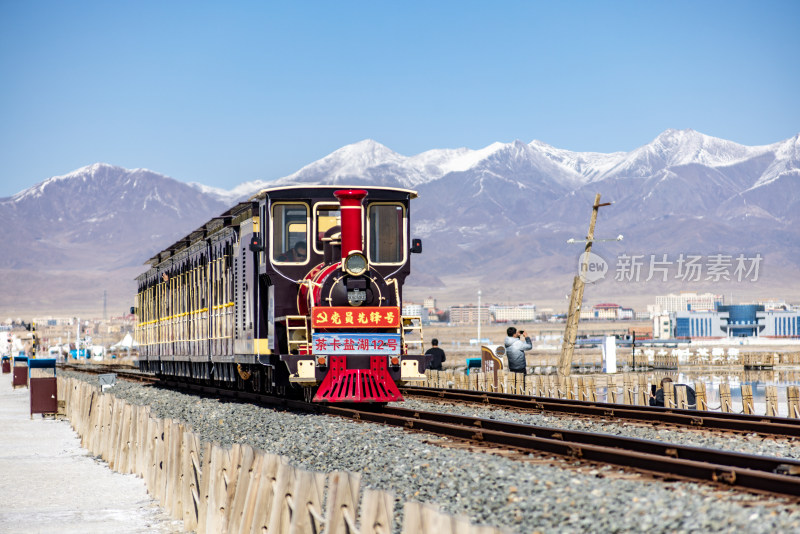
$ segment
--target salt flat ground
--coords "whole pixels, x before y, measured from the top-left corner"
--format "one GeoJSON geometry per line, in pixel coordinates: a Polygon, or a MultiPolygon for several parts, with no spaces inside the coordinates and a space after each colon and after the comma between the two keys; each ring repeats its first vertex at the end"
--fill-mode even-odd
{"type": "Polygon", "coordinates": [[[104,462],[97,460],[81,447],[79,438],[66,420],[43,419],[40,415],[29,416],[29,389],[11,389],[11,374],[1,374],[0,379],[0,494],[4,498],[0,510],[0,533],[73,533],[77,534],[110,533],[165,533],[182,532],[182,523],[170,519],[147,494],[143,480],[131,475],[124,475],[111,471],[104,462]]]}

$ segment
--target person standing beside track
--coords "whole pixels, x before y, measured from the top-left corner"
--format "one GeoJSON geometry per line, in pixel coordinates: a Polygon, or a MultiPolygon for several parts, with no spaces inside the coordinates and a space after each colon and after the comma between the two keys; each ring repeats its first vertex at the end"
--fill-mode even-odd
{"type": "Polygon", "coordinates": [[[427,350],[425,354],[428,355],[429,353],[432,357],[428,369],[442,371],[442,363],[446,359],[444,351],[438,347],[438,339],[434,338],[431,341],[432,347],[427,350]]]}
{"type": "Polygon", "coordinates": [[[507,328],[507,336],[504,343],[508,364],[509,371],[517,373],[527,374],[527,364],[524,351],[532,349],[531,339],[521,329],[518,333],[515,327],[512,326],[507,328]]]}

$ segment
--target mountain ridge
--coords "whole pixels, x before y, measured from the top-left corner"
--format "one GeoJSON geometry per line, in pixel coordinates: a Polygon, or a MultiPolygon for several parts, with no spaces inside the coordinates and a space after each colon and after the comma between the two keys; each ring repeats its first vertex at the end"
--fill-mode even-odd
{"type": "MultiPolygon", "coordinates": [[[[426,238],[425,255],[415,258],[410,287],[442,287],[455,277],[471,277],[487,288],[487,296],[523,279],[533,291],[530,301],[568,288],[578,250],[565,244],[567,238],[583,236],[595,193],[615,204],[600,211],[597,235],[625,234],[625,242],[597,247],[601,253],[677,254],[683,252],[763,253],[766,265],[775,267],[774,287],[783,277],[800,275],[800,136],[751,148],[691,130],[665,130],[651,142],[626,153],[568,152],[540,141],[493,143],[481,149],[434,149],[406,157],[371,139],[347,145],[279,180],[244,182],[229,190],[178,181],[147,169],[130,169],[98,163],[47,179],[0,202],[0,221],[7,230],[6,254],[0,261],[4,275],[0,293],[0,309],[11,308],[28,299],[32,307],[65,306],[64,301],[37,289],[51,276],[90,290],[103,280],[113,287],[115,301],[132,300],[133,278],[145,260],[212,217],[263,188],[294,184],[384,185],[418,190],[411,217],[412,236],[426,238]]],[[[624,290],[646,291],[628,285],[624,290]]]]}

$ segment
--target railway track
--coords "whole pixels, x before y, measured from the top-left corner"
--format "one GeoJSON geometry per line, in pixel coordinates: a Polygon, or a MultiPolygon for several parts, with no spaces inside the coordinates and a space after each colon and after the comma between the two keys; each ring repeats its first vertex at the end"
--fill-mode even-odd
{"type": "Polygon", "coordinates": [[[76,364],[62,363],[57,366],[60,369],[91,374],[98,374],[114,373],[119,378],[127,380],[145,383],[156,383],[160,380],[155,375],[144,373],[134,368],[101,364],[76,364]]]}
{"type": "Polygon", "coordinates": [[[800,497],[800,461],[788,459],[736,453],[612,435],[534,426],[466,416],[428,412],[388,406],[358,406],[324,405],[273,397],[261,394],[167,381],[164,386],[264,405],[278,406],[315,413],[339,416],[353,420],[394,426],[488,446],[501,447],[527,453],[544,453],[587,462],[609,464],[632,469],[666,479],[681,479],[720,484],[724,486],[774,495],[800,497]]]}
{"type": "Polygon", "coordinates": [[[400,390],[404,396],[443,401],[459,402],[480,404],[484,406],[544,413],[566,414],[579,416],[672,425],[700,429],[752,433],[769,437],[800,437],[800,421],[788,418],[667,408],[594,402],[544,397],[523,396],[503,393],[456,390],[440,388],[404,387],[400,390]]]}
{"type": "MultiPolygon", "coordinates": [[[[698,481],[767,494],[800,497],[800,460],[737,453],[613,435],[535,426],[475,417],[407,409],[399,407],[370,405],[323,405],[253,393],[167,380],[157,381],[161,386],[202,395],[342,417],[353,420],[394,426],[413,431],[429,433],[465,442],[526,453],[549,454],[586,462],[608,464],[631,469],[661,478],[698,481]]],[[[146,381],[156,381],[152,375],[146,375],[146,381]]],[[[74,366],[81,371],[90,371],[82,366],[74,366]]],[[[96,373],[109,371],[95,368],[96,373]]]]}

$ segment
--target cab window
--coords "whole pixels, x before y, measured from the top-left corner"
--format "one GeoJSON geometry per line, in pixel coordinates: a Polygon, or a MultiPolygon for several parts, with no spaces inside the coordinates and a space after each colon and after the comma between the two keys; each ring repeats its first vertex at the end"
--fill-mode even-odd
{"type": "Polygon", "coordinates": [[[272,260],[277,263],[291,263],[302,264],[308,262],[308,207],[304,204],[296,203],[290,204],[280,203],[272,206],[272,225],[271,248],[272,260]]]}
{"type": "Polygon", "coordinates": [[[324,244],[322,239],[327,231],[331,228],[341,225],[341,219],[339,205],[334,203],[329,204],[317,204],[314,208],[314,249],[321,254],[324,250],[324,244]]]}
{"type": "Polygon", "coordinates": [[[399,264],[405,262],[404,207],[399,204],[371,204],[368,210],[368,250],[370,263],[381,264],[399,264]]]}

